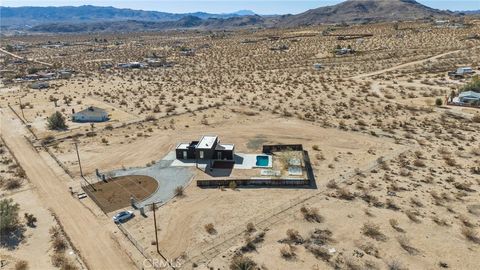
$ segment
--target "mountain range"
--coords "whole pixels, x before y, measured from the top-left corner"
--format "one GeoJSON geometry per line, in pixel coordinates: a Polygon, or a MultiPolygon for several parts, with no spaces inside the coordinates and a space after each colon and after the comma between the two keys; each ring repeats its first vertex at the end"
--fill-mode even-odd
{"type": "Polygon", "coordinates": [[[429,18],[444,18],[461,15],[456,13],[434,9],[421,4],[413,0],[349,0],[336,5],[317,8],[295,15],[280,15],[260,16],[251,11],[246,10],[225,14],[216,14],[201,12],[177,14],[164,12],[114,8],[114,7],[81,6],[77,7],[0,7],[0,25],[3,30],[24,30],[38,32],[67,32],[71,33],[84,32],[150,31],[172,29],[220,29],[243,28],[276,27],[293,27],[323,24],[354,23],[362,23],[386,21],[392,21],[413,20],[429,18]]]}

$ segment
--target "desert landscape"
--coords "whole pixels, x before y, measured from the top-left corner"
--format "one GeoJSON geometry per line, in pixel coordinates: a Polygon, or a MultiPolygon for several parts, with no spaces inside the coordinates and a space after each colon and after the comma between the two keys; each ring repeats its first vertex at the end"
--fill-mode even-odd
{"type": "Polygon", "coordinates": [[[480,19],[475,16],[455,16],[447,20],[431,18],[402,21],[382,20],[357,23],[333,23],[327,20],[306,26],[303,21],[317,14],[312,11],[289,17],[270,28],[266,18],[261,27],[237,27],[226,30],[203,28],[219,25],[219,20],[181,29],[157,31],[74,33],[36,33],[2,36],[0,43],[1,85],[0,198],[2,217],[1,269],[390,269],[477,269],[480,261],[480,19]]]}

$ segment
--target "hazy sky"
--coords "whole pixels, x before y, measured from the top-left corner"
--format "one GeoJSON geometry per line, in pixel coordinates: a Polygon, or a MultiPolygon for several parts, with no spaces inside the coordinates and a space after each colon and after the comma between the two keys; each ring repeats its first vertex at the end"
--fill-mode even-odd
{"type": "MultiPolygon", "coordinates": [[[[198,1],[186,0],[87,0],[0,0],[1,6],[76,6],[83,5],[112,6],[122,8],[126,8],[161,11],[177,13],[182,13],[200,11],[215,13],[226,13],[244,9],[248,9],[260,14],[284,14],[289,13],[293,14],[302,12],[306,10],[322,6],[335,4],[343,1],[341,0],[306,0],[294,1],[290,0],[283,1],[263,0],[259,1],[217,0],[200,0],[198,1]]],[[[462,10],[480,10],[480,0],[417,0],[418,2],[431,7],[439,9],[462,10]]]]}

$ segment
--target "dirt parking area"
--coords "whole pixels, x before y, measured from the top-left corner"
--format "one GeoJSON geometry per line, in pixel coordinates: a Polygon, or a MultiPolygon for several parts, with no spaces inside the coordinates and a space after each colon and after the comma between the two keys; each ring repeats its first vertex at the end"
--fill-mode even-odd
{"type": "Polygon", "coordinates": [[[99,182],[92,185],[95,190],[89,188],[101,208],[107,213],[127,207],[131,204],[131,197],[134,197],[138,201],[143,200],[152,194],[158,187],[157,181],[151,177],[139,175],[131,175],[127,176],[123,176],[115,178],[106,182],[99,182]]]}

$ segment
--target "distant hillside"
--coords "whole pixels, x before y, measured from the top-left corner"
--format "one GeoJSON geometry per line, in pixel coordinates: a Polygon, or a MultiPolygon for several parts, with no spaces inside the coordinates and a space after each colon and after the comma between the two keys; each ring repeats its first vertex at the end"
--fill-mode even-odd
{"type": "Polygon", "coordinates": [[[16,8],[0,7],[0,29],[5,30],[26,30],[35,32],[66,33],[93,32],[127,32],[193,28],[200,29],[217,29],[269,27],[292,27],[322,24],[355,23],[361,23],[387,21],[413,20],[433,17],[444,18],[466,14],[476,14],[476,11],[457,13],[446,11],[442,11],[425,6],[413,0],[349,0],[336,5],[317,8],[295,15],[280,15],[260,16],[249,10],[242,10],[227,14],[213,14],[202,12],[179,14],[168,13],[164,12],[123,9],[111,7],[83,6],[77,7],[20,7],[16,8]]]}
{"type": "Polygon", "coordinates": [[[183,14],[177,14],[162,12],[126,9],[122,9],[111,7],[102,7],[86,5],[84,6],[74,7],[70,6],[58,7],[0,7],[0,22],[3,28],[23,28],[43,24],[64,22],[65,23],[83,23],[132,20],[156,22],[171,21],[176,21],[188,16],[194,16],[201,19],[218,18],[224,19],[255,14],[251,11],[244,10],[228,14],[213,14],[202,12],[183,14]]]}
{"type": "Polygon", "coordinates": [[[377,21],[412,20],[430,17],[439,17],[453,15],[449,12],[437,10],[423,5],[413,0],[349,0],[336,5],[313,9],[297,15],[284,16],[280,21],[279,26],[290,27],[310,25],[314,25],[324,23],[340,23],[344,22],[349,23],[372,22],[377,21]]]}
{"type": "Polygon", "coordinates": [[[94,22],[86,23],[51,23],[38,25],[31,28],[30,31],[34,32],[51,33],[75,33],[98,32],[130,32],[151,31],[155,31],[177,29],[206,29],[210,30],[219,29],[228,29],[254,27],[261,27],[264,23],[264,19],[259,15],[251,16],[233,17],[224,19],[222,18],[212,18],[204,20],[198,17],[189,15],[176,21],[165,21],[161,22],[143,21],[132,20],[122,21],[94,22]]]}

